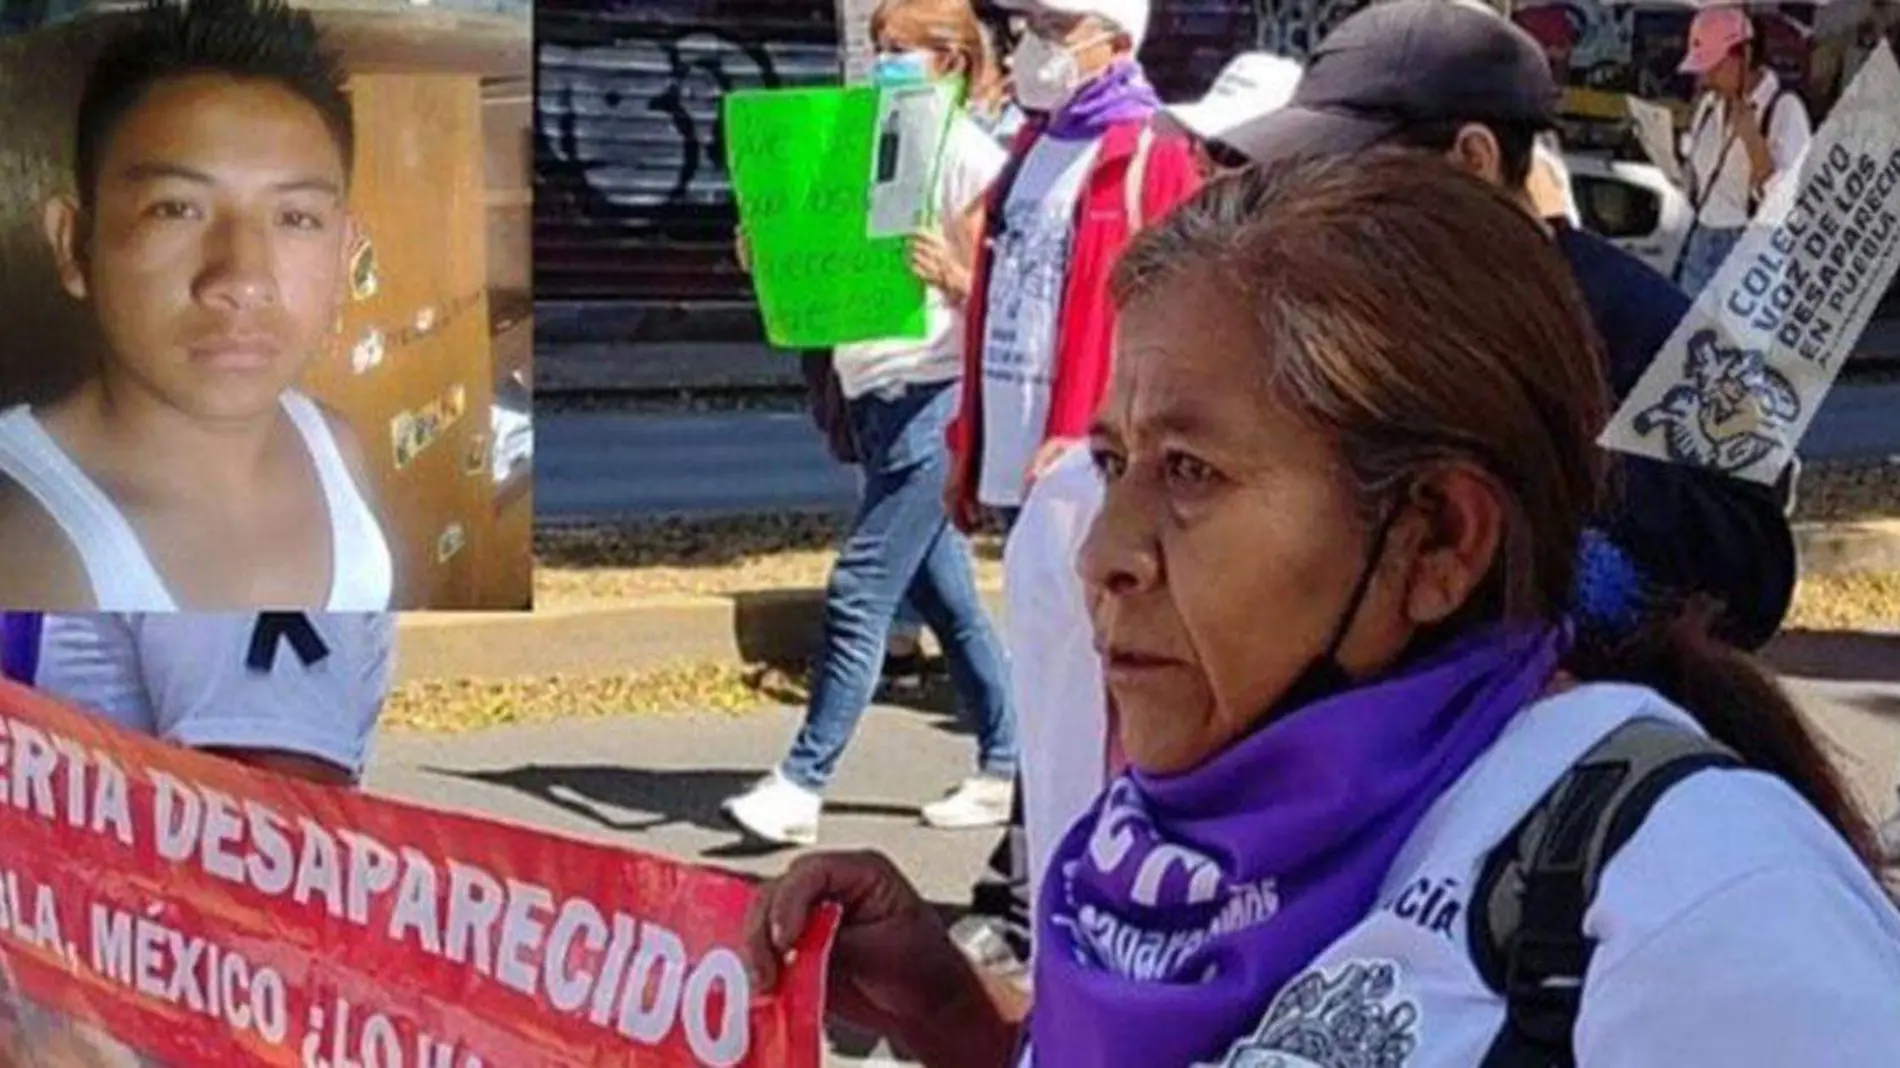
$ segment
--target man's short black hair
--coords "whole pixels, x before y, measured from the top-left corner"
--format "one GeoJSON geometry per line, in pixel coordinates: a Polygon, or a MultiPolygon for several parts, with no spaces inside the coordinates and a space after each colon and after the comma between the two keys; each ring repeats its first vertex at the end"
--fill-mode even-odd
{"type": "Polygon", "coordinates": [[[1442,153],[1449,152],[1455,145],[1459,131],[1468,125],[1481,125],[1491,132],[1499,147],[1501,179],[1506,188],[1515,190],[1525,187],[1531,173],[1535,141],[1545,124],[1517,121],[1502,121],[1473,119],[1414,124],[1404,127],[1393,136],[1390,143],[1442,153]]]}
{"type": "Polygon", "coordinates": [[[214,74],[276,82],[301,97],[319,112],[342,153],[346,174],[353,168],[354,128],[352,108],[344,87],[346,75],[338,57],[323,50],[321,36],[311,15],[277,0],[150,0],[131,26],[105,44],[88,77],[77,116],[75,167],[80,202],[88,205],[96,191],[99,163],[108,140],[122,119],[159,81],[196,74],[214,74]]]}

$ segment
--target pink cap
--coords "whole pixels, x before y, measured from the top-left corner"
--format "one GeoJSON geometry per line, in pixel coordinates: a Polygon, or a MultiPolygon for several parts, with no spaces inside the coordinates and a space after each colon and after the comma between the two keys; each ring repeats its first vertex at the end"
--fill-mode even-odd
{"type": "Polygon", "coordinates": [[[1738,46],[1753,38],[1753,25],[1740,7],[1725,6],[1703,9],[1696,14],[1689,29],[1687,53],[1679,69],[1683,74],[1704,75],[1723,60],[1738,46]]]}

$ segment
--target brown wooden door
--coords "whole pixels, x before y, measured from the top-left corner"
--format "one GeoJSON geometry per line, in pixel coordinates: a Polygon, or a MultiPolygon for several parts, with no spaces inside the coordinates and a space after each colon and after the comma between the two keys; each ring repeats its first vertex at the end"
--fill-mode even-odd
{"type": "Polygon", "coordinates": [[[335,349],[312,366],[304,386],[349,419],[366,447],[396,560],[403,607],[486,608],[482,603],[484,544],[492,538],[494,508],[488,453],[493,377],[486,289],[486,201],[480,81],[472,75],[368,74],[350,79],[357,124],[357,157],[351,205],[369,240],[375,267],[375,292],[347,303],[335,349]]]}

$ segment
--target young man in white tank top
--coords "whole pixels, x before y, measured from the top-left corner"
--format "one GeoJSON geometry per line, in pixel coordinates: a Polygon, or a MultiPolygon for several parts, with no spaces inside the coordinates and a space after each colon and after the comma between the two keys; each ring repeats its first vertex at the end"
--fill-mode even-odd
{"type": "Polygon", "coordinates": [[[199,0],[143,13],[102,54],[87,82],[77,121],[74,192],[45,206],[45,229],[64,289],[92,312],[104,342],[93,377],[50,407],[0,412],[0,604],[19,609],[144,611],[278,607],[381,610],[392,604],[391,554],[369,497],[364,457],[348,427],[292,388],[311,359],[327,349],[339,319],[356,229],[346,205],[355,136],[342,68],[325,52],[312,19],[274,0],[199,0]]]}

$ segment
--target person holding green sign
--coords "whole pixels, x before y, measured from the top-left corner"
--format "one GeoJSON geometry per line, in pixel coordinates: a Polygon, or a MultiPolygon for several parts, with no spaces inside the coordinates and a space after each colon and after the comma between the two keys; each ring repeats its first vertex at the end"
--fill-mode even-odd
{"type": "MultiPolygon", "coordinates": [[[[959,701],[977,720],[980,771],[921,812],[927,824],[949,828],[1000,826],[1009,814],[1018,749],[1002,650],[977,594],[967,540],[949,522],[940,502],[949,466],[944,434],[957,405],[963,346],[962,304],[971,292],[973,259],[983,220],[983,196],[1004,166],[1004,151],[965,113],[948,127],[933,184],[933,213],[944,225],[916,234],[910,245],[910,268],[927,286],[928,336],[842,345],[833,358],[865,475],[864,495],[852,530],[835,563],[827,589],[824,642],[807,714],[785,761],[747,793],[728,800],[721,811],[748,834],[774,844],[807,844],[816,840],[824,790],[875,690],[894,615],[906,593],[944,646],[959,701]]],[[[980,28],[968,0],[883,0],[871,19],[878,54],[875,81],[886,88],[951,77],[983,85],[988,79],[980,28]]]]}

